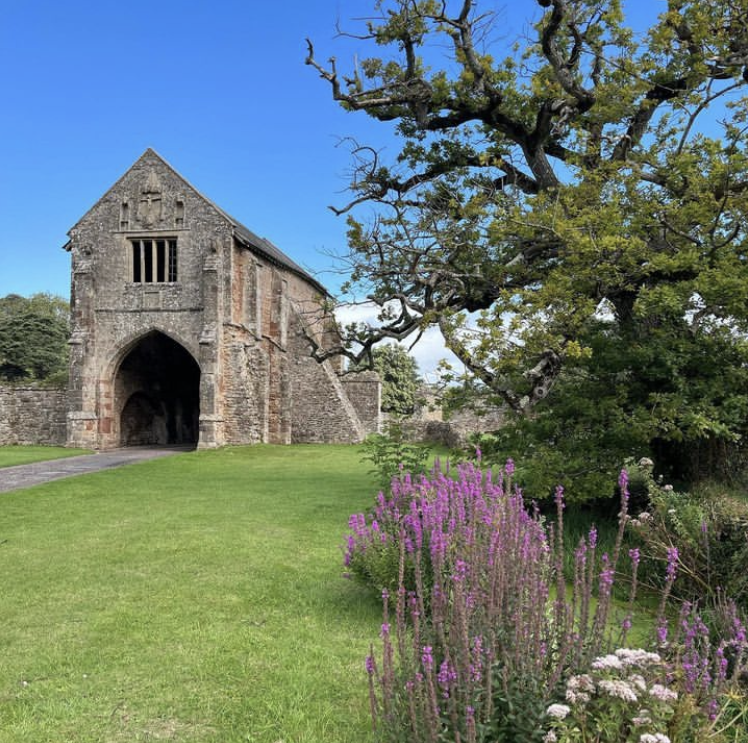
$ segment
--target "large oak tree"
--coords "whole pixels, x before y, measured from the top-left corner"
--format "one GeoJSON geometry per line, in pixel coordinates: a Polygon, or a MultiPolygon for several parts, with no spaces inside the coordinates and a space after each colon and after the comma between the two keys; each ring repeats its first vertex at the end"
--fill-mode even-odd
{"type": "Polygon", "coordinates": [[[646,33],[633,33],[617,0],[538,0],[525,3],[537,16],[530,35],[516,40],[503,35],[499,15],[473,1],[399,0],[373,3],[373,16],[355,33],[373,46],[372,56],[342,73],[334,60],[320,62],[310,41],[307,61],[328,82],[334,99],[347,109],[396,125],[403,146],[397,157],[383,162],[374,142],[356,148],[352,199],[335,210],[348,215],[350,277],[382,310],[380,325],[348,328],[341,346],[315,349],[318,357],[339,353],[363,359],[380,339],[414,337],[428,324],[439,324],[447,344],[477,379],[515,413],[526,443],[532,426],[560,452],[553,465],[561,476],[610,467],[625,456],[656,451],[684,475],[684,451],[732,451],[745,434],[748,411],[746,323],[748,319],[746,101],[748,73],[748,0],[668,0],[666,10],[646,33]],[[569,455],[594,440],[592,464],[569,455]],[[358,218],[360,205],[375,206],[375,218],[358,218]]]}

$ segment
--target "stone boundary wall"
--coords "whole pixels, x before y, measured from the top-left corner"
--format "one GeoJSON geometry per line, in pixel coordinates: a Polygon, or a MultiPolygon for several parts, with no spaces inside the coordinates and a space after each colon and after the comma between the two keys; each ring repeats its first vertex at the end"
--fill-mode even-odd
{"type": "Polygon", "coordinates": [[[23,386],[0,384],[0,445],[45,445],[64,446],[66,442],[67,417],[68,403],[67,388],[53,387],[23,386]]]}
{"type": "Polygon", "coordinates": [[[367,434],[379,433],[381,424],[381,383],[376,372],[365,372],[351,373],[340,378],[343,387],[359,418],[367,434]]]}
{"type": "Polygon", "coordinates": [[[490,432],[501,428],[505,419],[505,412],[500,408],[494,408],[479,413],[470,409],[466,409],[453,413],[449,420],[445,421],[425,407],[404,421],[404,431],[407,438],[414,442],[424,442],[442,445],[452,449],[463,448],[468,444],[468,439],[471,434],[490,432]]]}

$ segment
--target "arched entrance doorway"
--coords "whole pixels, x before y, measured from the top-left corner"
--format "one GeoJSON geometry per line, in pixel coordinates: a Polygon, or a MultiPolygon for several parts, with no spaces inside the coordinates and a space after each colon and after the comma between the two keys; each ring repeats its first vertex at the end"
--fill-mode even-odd
{"type": "Polygon", "coordinates": [[[196,445],[198,440],[200,369],[192,355],[181,345],[162,333],[154,331],[141,339],[122,360],[115,378],[115,391],[119,416],[120,446],[153,445],[196,445]]]}

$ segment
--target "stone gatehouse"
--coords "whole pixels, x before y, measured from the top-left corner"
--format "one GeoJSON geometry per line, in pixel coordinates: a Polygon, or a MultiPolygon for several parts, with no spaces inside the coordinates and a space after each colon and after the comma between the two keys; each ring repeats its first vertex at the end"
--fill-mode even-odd
{"type": "Polygon", "coordinates": [[[71,355],[67,431],[67,445],[98,449],[140,444],[196,444],[203,448],[229,444],[358,441],[379,426],[379,382],[375,375],[340,376],[341,369],[331,362],[319,364],[310,357],[308,333],[333,333],[335,328],[321,308],[326,289],[269,241],[256,235],[201,194],[150,148],[99,200],[69,232],[72,263],[71,310],[71,355]]]}

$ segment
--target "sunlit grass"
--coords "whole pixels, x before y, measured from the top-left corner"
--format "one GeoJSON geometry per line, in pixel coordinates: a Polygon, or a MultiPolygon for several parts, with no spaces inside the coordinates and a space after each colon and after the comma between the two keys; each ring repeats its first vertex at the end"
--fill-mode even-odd
{"type": "Polygon", "coordinates": [[[92,453],[88,450],[47,446],[0,446],[0,468],[68,457],[92,453]]]}
{"type": "Polygon", "coordinates": [[[363,659],[381,621],[379,607],[361,588],[341,578],[341,544],[349,514],[370,504],[373,488],[356,447],[258,447],[191,453],[53,483],[3,495],[0,529],[3,598],[0,608],[0,742],[152,741],[355,742],[370,740],[363,659]]]}

